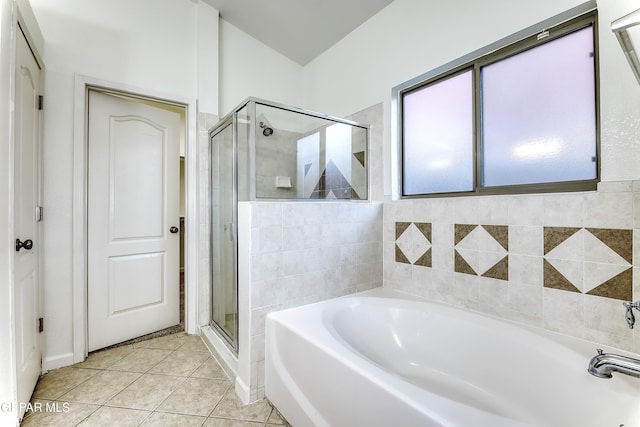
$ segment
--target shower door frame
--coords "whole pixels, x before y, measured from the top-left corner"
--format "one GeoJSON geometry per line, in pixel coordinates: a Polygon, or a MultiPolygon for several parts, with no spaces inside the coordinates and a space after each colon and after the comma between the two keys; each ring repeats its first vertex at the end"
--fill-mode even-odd
{"type": "MultiPolygon", "coordinates": [[[[231,232],[233,236],[232,258],[233,262],[232,269],[232,279],[234,287],[233,303],[234,307],[234,320],[233,325],[235,338],[229,335],[229,333],[214,320],[214,309],[215,305],[214,301],[213,282],[213,264],[210,266],[211,274],[210,319],[209,324],[216,331],[223,341],[232,351],[237,356],[239,347],[238,294],[238,245],[237,230],[238,214],[238,163],[237,142],[237,111],[234,112],[221,120],[209,133],[209,160],[213,161],[213,138],[224,131],[227,127],[231,126],[232,163],[231,167],[232,171],[231,175],[232,197],[231,203],[232,207],[232,213],[231,232]]],[[[214,235],[213,224],[210,220],[211,227],[210,234],[211,250],[213,249],[214,235]]],[[[209,182],[212,183],[214,175],[213,168],[210,168],[210,177],[209,182]]],[[[212,195],[212,187],[208,190],[212,195]]]]}
{"type": "MultiPolygon", "coordinates": [[[[228,126],[232,127],[233,167],[233,224],[235,228],[235,237],[233,247],[233,267],[235,291],[235,320],[234,324],[235,340],[221,327],[213,319],[213,263],[210,267],[211,274],[210,283],[211,294],[209,299],[211,304],[209,324],[236,358],[238,358],[241,338],[240,331],[246,332],[247,323],[243,320],[243,326],[240,325],[240,298],[244,301],[249,296],[240,294],[239,250],[238,209],[240,197],[243,202],[267,201],[274,202],[280,201],[291,202],[309,200],[294,198],[287,199],[267,198],[257,197],[256,176],[256,105],[262,105],[304,115],[361,128],[366,130],[365,149],[365,163],[369,165],[370,148],[369,143],[369,126],[354,121],[262,99],[254,97],[248,97],[220,119],[220,121],[209,130],[209,161],[212,161],[212,138],[228,126]],[[247,152],[246,164],[239,166],[239,154],[240,134],[239,130],[240,114],[245,108],[248,122],[246,146],[247,152]],[[239,173],[246,174],[242,180],[247,180],[246,187],[239,190],[239,173]]],[[[369,167],[365,177],[367,185],[366,198],[362,200],[350,200],[356,203],[365,203],[371,201],[371,171],[369,167]]],[[[210,218],[210,241],[213,246],[213,224],[210,218]]],[[[313,199],[322,203],[334,203],[330,200],[313,199]]],[[[213,178],[213,168],[210,168],[210,184],[213,178]]],[[[251,346],[244,337],[243,345],[251,346]]],[[[250,316],[243,308],[243,316],[250,316]]],[[[208,194],[212,195],[210,187],[208,194]]]]}

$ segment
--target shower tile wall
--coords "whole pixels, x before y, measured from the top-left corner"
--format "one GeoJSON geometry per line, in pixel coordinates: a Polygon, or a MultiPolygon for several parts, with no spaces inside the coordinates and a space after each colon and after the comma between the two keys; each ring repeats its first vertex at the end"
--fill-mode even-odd
{"type": "Polygon", "coordinates": [[[396,201],[384,203],[384,285],[437,301],[582,338],[640,354],[640,333],[627,327],[622,300],[640,299],[640,286],[638,282],[640,263],[640,182],[601,182],[597,192],[562,194],[470,197],[396,201]]]}
{"type": "Polygon", "coordinates": [[[297,187],[296,182],[296,177],[297,173],[296,166],[296,142],[299,137],[299,133],[278,129],[274,133],[267,137],[258,130],[256,138],[256,158],[260,159],[260,164],[257,169],[256,184],[257,193],[262,197],[269,198],[291,198],[296,196],[295,192],[297,187]],[[276,184],[276,176],[290,177],[291,181],[291,188],[279,188],[276,184]]]}

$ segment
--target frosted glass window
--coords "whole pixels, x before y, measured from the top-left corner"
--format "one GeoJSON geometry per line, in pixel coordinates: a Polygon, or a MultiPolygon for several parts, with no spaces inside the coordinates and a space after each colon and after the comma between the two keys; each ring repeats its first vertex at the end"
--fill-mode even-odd
{"type": "Polygon", "coordinates": [[[593,179],[597,178],[596,145],[594,47],[592,27],[588,27],[483,67],[481,71],[482,84],[483,162],[483,187],[573,181],[593,179]]]}
{"type": "Polygon", "coordinates": [[[509,194],[534,192],[589,191],[596,189],[599,178],[598,66],[596,11],[590,7],[580,15],[573,15],[574,11],[568,11],[500,40],[393,88],[393,104],[398,106],[398,126],[401,148],[402,196],[473,194],[509,194]]]}
{"type": "Polygon", "coordinates": [[[473,147],[474,143],[473,128],[473,75],[471,70],[444,80],[442,80],[403,95],[403,190],[405,195],[470,191],[474,186],[473,147]]]}

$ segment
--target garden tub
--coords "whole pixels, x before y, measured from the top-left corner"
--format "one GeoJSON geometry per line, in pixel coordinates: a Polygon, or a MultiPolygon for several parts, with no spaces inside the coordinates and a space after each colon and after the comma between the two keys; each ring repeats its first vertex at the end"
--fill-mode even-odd
{"type": "MultiPolygon", "coordinates": [[[[497,427],[538,426],[599,427],[640,426],[640,379],[615,373],[612,379],[599,379],[587,373],[588,362],[596,353],[596,344],[550,332],[435,303],[422,301],[396,291],[381,288],[370,291],[268,314],[266,322],[265,395],[294,427],[421,426],[497,427]]],[[[635,355],[603,347],[608,352],[635,355]]]]}

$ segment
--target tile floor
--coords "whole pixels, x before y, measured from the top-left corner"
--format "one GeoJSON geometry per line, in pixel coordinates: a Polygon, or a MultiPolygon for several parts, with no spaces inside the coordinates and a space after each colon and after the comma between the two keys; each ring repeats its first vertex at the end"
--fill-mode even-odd
{"type": "Polygon", "coordinates": [[[186,427],[191,426],[214,427],[280,427],[286,424],[266,400],[248,405],[242,405],[225,373],[212,357],[200,337],[179,333],[93,353],[82,363],[51,371],[40,378],[31,401],[34,411],[28,413],[20,426],[58,426],[62,427],[83,426],[137,426],[186,427]]]}

